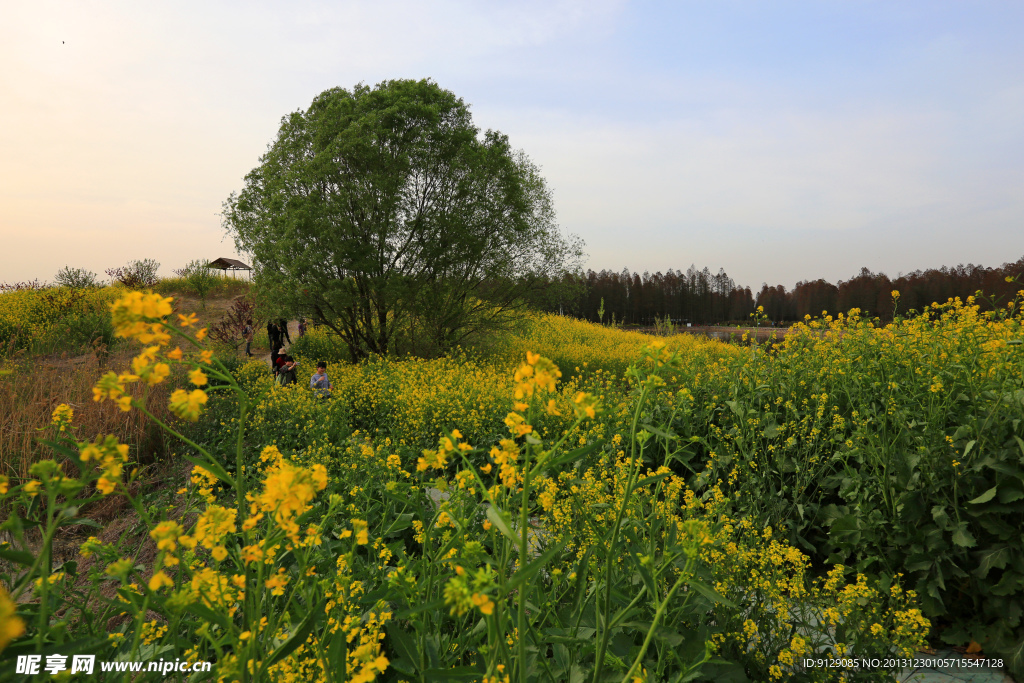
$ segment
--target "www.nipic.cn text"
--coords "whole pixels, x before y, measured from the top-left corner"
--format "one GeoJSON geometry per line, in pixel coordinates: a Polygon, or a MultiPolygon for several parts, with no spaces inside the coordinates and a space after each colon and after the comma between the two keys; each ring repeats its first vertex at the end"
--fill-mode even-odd
{"type": "Polygon", "coordinates": [[[99,672],[155,672],[166,676],[172,673],[189,673],[211,671],[211,663],[200,661],[194,663],[179,659],[175,660],[161,660],[147,662],[133,661],[101,661],[97,664],[95,655],[74,655],[70,656],[56,654],[47,656],[37,655],[20,655],[16,658],[16,674],[34,675],[43,672],[53,675],[66,671],[87,675],[99,672]]]}

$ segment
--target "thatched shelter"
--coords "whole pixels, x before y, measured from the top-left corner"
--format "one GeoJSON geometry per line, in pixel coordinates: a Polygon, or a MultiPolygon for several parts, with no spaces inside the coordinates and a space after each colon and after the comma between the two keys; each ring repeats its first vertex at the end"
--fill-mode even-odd
{"type": "Polygon", "coordinates": [[[209,263],[210,268],[218,269],[224,271],[226,277],[227,272],[231,271],[233,275],[238,271],[247,271],[251,273],[252,268],[248,265],[236,259],[224,258],[219,258],[209,263]]]}

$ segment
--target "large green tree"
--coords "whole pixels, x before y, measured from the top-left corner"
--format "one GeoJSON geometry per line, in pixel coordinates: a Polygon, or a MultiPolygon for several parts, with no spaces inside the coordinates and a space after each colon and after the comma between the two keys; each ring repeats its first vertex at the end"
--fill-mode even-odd
{"type": "Polygon", "coordinates": [[[225,202],[224,223],[240,250],[253,255],[257,291],[276,308],[321,322],[342,337],[355,360],[370,354],[386,354],[414,342],[442,352],[478,331],[506,323],[538,286],[579,265],[581,249],[577,238],[563,236],[555,223],[550,191],[536,168],[522,152],[513,151],[505,134],[477,129],[465,102],[432,81],[393,80],[371,87],[329,89],[316,97],[309,108],[284,117],[277,138],[245,180],[245,187],[225,202]]]}

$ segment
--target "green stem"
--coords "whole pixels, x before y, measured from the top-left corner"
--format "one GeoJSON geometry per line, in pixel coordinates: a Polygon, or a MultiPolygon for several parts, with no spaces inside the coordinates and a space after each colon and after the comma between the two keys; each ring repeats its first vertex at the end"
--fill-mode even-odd
{"type": "Polygon", "coordinates": [[[239,514],[243,514],[246,509],[246,492],[245,479],[243,471],[243,455],[244,429],[246,422],[248,407],[248,401],[246,397],[242,396],[239,401],[239,423],[237,431],[236,448],[236,472],[235,476],[236,482],[235,486],[237,495],[237,506],[239,514]]]}
{"type": "Polygon", "coordinates": [[[41,652],[48,629],[49,616],[48,611],[48,598],[49,578],[52,573],[52,541],[56,526],[53,521],[53,511],[56,497],[50,489],[48,481],[46,485],[47,491],[47,530],[39,560],[41,560],[45,570],[41,580],[41,591],[38,628],[37,636],[38,648],[41,652]]]}
{"type": "Polygon", "coordinates": [[[608,620],[610,612],[612,583],[611,578],[613,562],[615,555],[619,532],[626,505],[631,495],[635,480],[636,474],[639,470],[636,453],[636,431],[641,410],[647,396],[648,388],[643,386],[635,409],[630,431],[631,443],[630,469],[628,475],[627,488],[620,502],[613,527],[605,567],[605,593],[603,603],[603,614],[598,613],[597,624],[600,634],[595,659],[594,672],[592,678],[593,683],[598,683],[604,662],[604,656],[610,636],[611,630],[608,620]]]}
{"type": "MultiPolygon", "coordinates": [[[[529,510],[529,484],[530,480],[529,459],[531,448],[528,443],[524,449],[523,474],[524,472],[522,500],[520,515],[520,536],[519,571],[523,570],[527,563],[529,528],[528,514],[529,510]]],[[[519,609],[517,617],[518,627],[517,647],[518,651],[518,672],[519,680],[525,683],[526,679],[526,669],[525,664],[526,654],[525,631],[526,625],[525,614],[526,592],[527,585],[525,581],[519,588],[519,609]]]]}
{"type": "Polygon", "coordinates": [[[642,646],[635,659],[632,665],[623,678],[621,683],[628,683],[634,672],[640,664],[649,646],[652,639],[658,623],[663,615],[676,592],[681,586],[686,578],[690,575],[690,570],[693,562],[691,558],[687,563],[680,575],[671,589],[659,606],[655,614],[642,646]]]}
{"type": "Polygon", "coordinates": [[[142,412],[164,429],[187,444],[191,446],[210,459],[213,460],[212,456],[208,451],[198,444],[171,427],[151,413],[143,404],[136,404],[133,400],[133,404],[142,412]]]}

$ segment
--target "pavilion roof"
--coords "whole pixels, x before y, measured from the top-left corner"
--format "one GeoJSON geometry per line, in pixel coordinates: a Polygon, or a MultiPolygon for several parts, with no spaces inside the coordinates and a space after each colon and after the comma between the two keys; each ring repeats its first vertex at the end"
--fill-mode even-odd
{"type": "Polygon", "coordinates": [[[236,259],[224,258],[222,257],[210,262],[209,267],[225,270],[251,270],[250,266],[236,259]]]}

